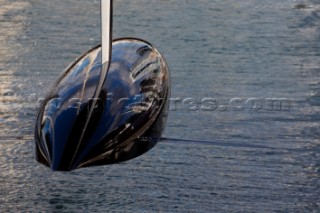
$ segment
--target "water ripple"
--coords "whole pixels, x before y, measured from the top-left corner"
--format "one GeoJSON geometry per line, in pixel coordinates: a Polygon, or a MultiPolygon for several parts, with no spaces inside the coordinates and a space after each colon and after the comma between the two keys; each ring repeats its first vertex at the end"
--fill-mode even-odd
{"type": "Polygon", "coordinates": [[[303,2],[304,6],[297,6],[301,1],[282,1],[272,0],[265,2],[256,0],[242,1],[177,0],[161,1],[137,0],[131,1],[121,0],[115,1],[114,36],[133,36],[143,38],[155,44],[166,57],[171,68],[174,98],[193,98],[201,102],[201,98],[214,98],[219,104],[214,111],[191,110],[181,100],[170,114],[164,140],[148,153],[134,160],[115,165],[87,168],[70,172],[55,172],[35,162],[34,155],[33,125],[38,99],[42,97],[55,79],[70,62],[99,41],[99,1],[73,0],[55,2],[40,0],[16,1],[0,0],[0,194],[1,212],[99,212],[107,210],[114,212],[313,212],[319,212],[320,159],[319,150],[319,72],[320,68],[319,49],[319,2],[309,0],[303,2]],[[260,111],[249,108],[242,111],[224,110],[223,106],[232,98],[242,98],[246,100],[252,98],[287,98],[293,102],[290,110],[260,111]]]}

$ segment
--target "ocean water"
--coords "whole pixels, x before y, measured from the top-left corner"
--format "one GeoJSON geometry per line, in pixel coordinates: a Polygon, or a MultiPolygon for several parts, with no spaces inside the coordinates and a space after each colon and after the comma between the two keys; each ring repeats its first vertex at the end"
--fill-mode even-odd
{"type": "Polygon", "coordinates": [[[71,172],[53,172],[35,161],[33,132],[36,111],[38,103],[61,72],[77,57],[100,42],[99,15],[99,1],[73,0],[64,1],[24,0],[0,0],[0,212],[320,212],[320,2],[313,0],[272,0],[268,1],[250,0],[201,0],[197,1],[183,0],[114,0],[114,37],[135,37],[142,38],[154,44],[167,59],[172,74],[172,98],[168,121],[163,140],[154,148],[143,156],[121,164],[81,169],[71,172]]]}

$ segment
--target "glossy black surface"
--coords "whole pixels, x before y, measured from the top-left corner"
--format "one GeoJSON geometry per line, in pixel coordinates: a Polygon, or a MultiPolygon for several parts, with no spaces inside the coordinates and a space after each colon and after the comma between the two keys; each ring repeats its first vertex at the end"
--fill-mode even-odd
{"type": "Polygon", "coordinates": [[[112,58],[107,78],[104,84],[87,128],[84,128],[88,115],[89,110],[102,67],[101,62],[101,50],[100,46],[89,51],[72,64],[59,78],[53,87],[50,93],[42,104],[38,113],[35,132],[36,144],[36,155],[38,161],[48,166],[53,170],[69,170],[96,165],[102,165],[120,162],[134,158],[144,153],[153,147],[158,141],[164,128],[167,116],[170,91],[170,75],[165,61],[158,51],[145,41],[129,38],[114,40],[112,48],[112,58]]]}

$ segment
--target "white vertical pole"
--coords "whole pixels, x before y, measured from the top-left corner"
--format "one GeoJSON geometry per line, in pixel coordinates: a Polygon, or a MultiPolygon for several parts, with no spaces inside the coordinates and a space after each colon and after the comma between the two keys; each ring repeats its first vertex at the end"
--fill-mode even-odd
{"type": "Polygon", "coordinates": [[[101,38],[102,42],[101,49],[101,54],[102,56],[101,61],[102,63],[100,77],[93,98],[92,104],[89,111],[86,122],[84,126],[79,140],[79,144],[78,144],[72,160],[73,161],[78,151],[83,139],[85,132],[87,128],[92,115],[93,111],[96,106],[97,100],[98,99],[102,88],[107,76],[110,64],[111,59],[112,43],[112,0],[101,0],[101,38]]]}
{"type": "Polygon", "coordinates": [[[109,62],[111,53],[112,43],[112,0],[101,0],[101,30],[102,50],[102,64],[109,62]]]}

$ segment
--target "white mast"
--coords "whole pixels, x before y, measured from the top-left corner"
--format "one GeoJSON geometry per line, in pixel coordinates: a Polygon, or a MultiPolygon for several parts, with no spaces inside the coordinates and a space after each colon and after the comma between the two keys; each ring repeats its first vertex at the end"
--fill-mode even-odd
{"type": "Polygon", "coordinates": [[[102,50],[102,64],[106,64],[105,63],[110,61],[111,52],[112,44],[112,0],[101,0],[101,30],[102,50]]]}
{"type": "Polygon", "coordinates": [[[99,97],[102,88],[107,76],[110,64],[111,59],[112,45],[112,0],[101,0],[101,38],[102,42],[101,47],[101,63],[102,61],[101,71],[98,83],[93,97],[92,104],[90,107],[90,110],[88,114],[86,122],[83,129],[79,140],[79,144],[78,144],[72,160],[73,161],[78,151],[83,139],[85,131],[87,128],[92,115],[93,111],[96,106],[97,100],[99,97]]]}

